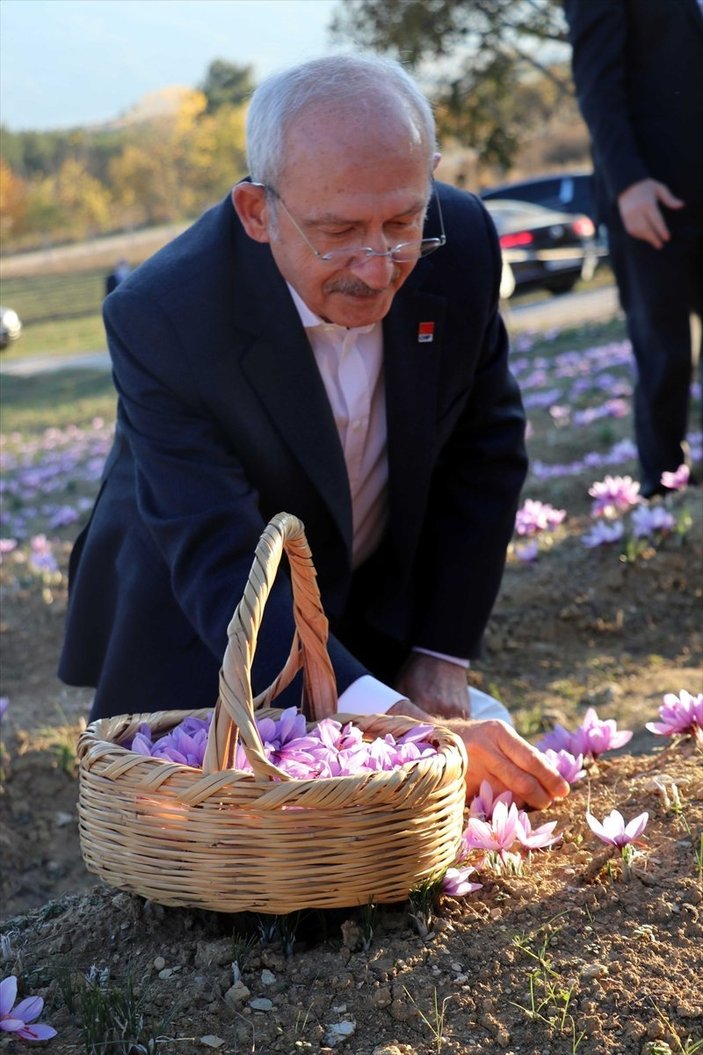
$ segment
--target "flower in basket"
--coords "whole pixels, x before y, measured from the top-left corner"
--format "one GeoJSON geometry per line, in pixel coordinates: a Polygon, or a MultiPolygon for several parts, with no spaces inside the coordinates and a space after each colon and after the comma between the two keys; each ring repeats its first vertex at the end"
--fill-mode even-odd
{"type": "Polygon", "coordinates": [[[659,710],[660,721],[646,723],[646,728],[655,735],[670,736],[689,734],[703,745],[703,693],[695,696],[682,689],[677,697],[674,693],[666,693],[663,698],[663,703],[659,710]]]}
{"type": "MultiPolygon", "coordinates": [[[[293,778],[303,780],[389,771],[416,760],[437,754],[436,749],[428,738],[435,732],[431,725],[416,725],[397,739],[389,733],[372,741],[365,740],[361,729],[350,722],[344,725],[330,718],[323,720],[308,731],[305,716],[292,706],[285,710],[278,719],[267,717],[257,719],[257,727],[263,743],[266,759],[293,778]]],[[[168,733],[153,740],[151,728],[146,724],[141,725],[128,747],[139,753],[190,766],[202,767],[210,720],[188,717],[168,733]]],[[[251,772],[252,768],[242,745],[237,743],[233,766],[238,771],[251,772]]]]}
{"type": "Polygon", "coordinates": [[[17,978],[11,974],[0,982],[0,1031],[12,1034],[25,1040],[34,1041],[46,1040],[56,1036],[57,1031],[52,1027],[45,1024],[35,1022],[43,1010],[44,1002],[41,997],[28,997],[15,1004],[17,993],[17,978]]]}

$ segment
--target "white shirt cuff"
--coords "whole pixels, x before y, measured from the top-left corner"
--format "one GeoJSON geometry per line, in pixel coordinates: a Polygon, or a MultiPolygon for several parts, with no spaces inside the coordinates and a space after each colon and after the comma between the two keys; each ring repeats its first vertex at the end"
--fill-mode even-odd
{"type": "Polygon", "coordinates": [[[370,675],[363,675],[350,685],[340,696],[338,702],[338,711],[344,713],[366,715],[386,713],[394,704],[408,698],[370,675]]]}
{"type": "Polygon", "coordinates": [[[469,669],[470,665],[470,661],[466,659],[452,656],[416,646],[415,645],[411,651],[423,654],[449,662],[462,667],[465,669],[469,669]]]}

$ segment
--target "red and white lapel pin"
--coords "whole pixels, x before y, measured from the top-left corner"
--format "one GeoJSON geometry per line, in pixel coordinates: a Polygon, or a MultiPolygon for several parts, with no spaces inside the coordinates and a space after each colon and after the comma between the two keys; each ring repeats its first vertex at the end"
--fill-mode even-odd
{"type": "Polygon", "coordinates": [[[418,343],[429,343],[433,341],[435,329],[435,323],[431,321],[419,323],[417,339],[418,343]]]}

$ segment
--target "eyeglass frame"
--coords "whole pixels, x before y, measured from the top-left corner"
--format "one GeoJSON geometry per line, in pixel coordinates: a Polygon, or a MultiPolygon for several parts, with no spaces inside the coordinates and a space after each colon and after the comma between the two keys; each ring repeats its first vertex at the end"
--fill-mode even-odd
{"type": "Polygon", "coordinates": [[[330,250],[326,253],[320,252],[310,241],[290,211],[280,193],[273,187],[263,183],[253,182],[252,185],[260,187],[282,205],[284,211],[296,230],[317,259],[324,263],[336,263],[344,254],[348,254],[348,258],[342,266],[358,266],[376,257],[387,257],[395,263],[409,263],[426,257],[446,244],[447,240],[441,206],[438,195],[435,195],[441,235],[437,237],[417,239],[411,241],[398,243],[382,253],[367,246],[350,246],[348,250],[342,247],[330,250]],[[403,260],[396,258],[394,254],[405,247],[419,245],[420,249],[416,257],[403,260]],[[358,254],[363,254],[353,264],[351,263],[358,254]]]}

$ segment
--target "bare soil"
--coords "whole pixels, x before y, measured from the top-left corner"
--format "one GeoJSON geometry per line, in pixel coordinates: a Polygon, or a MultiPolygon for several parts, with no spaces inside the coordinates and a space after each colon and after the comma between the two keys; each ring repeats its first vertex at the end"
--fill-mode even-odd
{"type": "MultiPolygon", "coordinates": [[[[370,948],[363,950],[364,916],[358,911],[303,914],[292,951],[276,939],[261,943],[255,918],[162,907],[94,881],[81,862],[76,809],[75,736],[89,708],[89,695],[61,688],[54,675],[65,607],[65,576],[51,586],[38,586],[11,553],[2,565],[3,693],[12,701],[4,722],[2,809],[2,972],[19,974],[22,992],[45,996],[45,1019],[60,1032],[46,1047],[59,1055],[90,1050],[80,1035],[78,997],[87,971],[108,969],[110,986],[124,989],[131,978],[146,1024],[141,1044],[123,1051],[300,1053],[337,1050],[355,1055],[574,1055],[692,1055],[703,1042],[703,886],[700,857],[703,831],[703,759],[691,741],[664,744],[645,730],[666,692],[701,691],[700,603],[703,590],[703,531],[699,488],[682,495],[694,520],[683,546],[673,540],[627,564],[610,548],[587,551],[578,538],[588,519],[587,486],[597,475],[529,485],[525,493],[567,508],[570,516],[536,564],[521,564],[511,557],[487,637],[486,654],[470,677],[509,703],[523,732],[534,739],[555,721],[575,726],[589,705],[636,733],[629,747],[601,761],[569,798],[548,811],[564,838],[552,851],[535,853],[522,876],[480,875],[484,888],[463,900],[441,898],[432,930],[419,935],[405,905],[379,907],[370,948]],[[646,810],[651,815],[633,877],[624,882],[618,858],[609,858],[585,824],[586,809],[600,817],[616,806],[628,819],[646,810]],[[669,811],[653,778],[680,789],[683,813],[669,811]],[[233,985],[233,961],[239,962],[244,988],[233,985]],[[168,1037],[149,1048],[147,1038],[168,1037]]],[[[57,552],[65,573],[70,533],[57,552]]],[[[551,443],[550,460],[570,457],[551,443]]]]}

